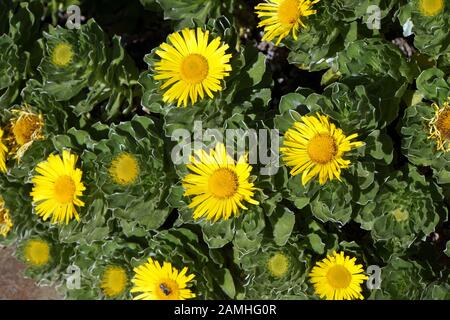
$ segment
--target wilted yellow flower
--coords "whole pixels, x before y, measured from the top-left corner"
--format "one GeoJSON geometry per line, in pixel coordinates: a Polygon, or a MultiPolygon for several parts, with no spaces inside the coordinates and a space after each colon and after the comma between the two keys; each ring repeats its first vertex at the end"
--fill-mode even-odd
{"type": "Polygon", "coordinates": [[[440,107],[435,103],[432,104],[432,106],[435,110],[435,116],[430,120],[428,124],[429,128],[429,139],[433,139],[436,143],[437,147],[437,150],[442,150],[440,151],[446,152],[450,150],[450,104],[449,106],[450,96],[448,100],[440,107]]]}
{"type": "Polygon", "coordinates": [[[44,123],[42,114],[33,113],[27,104],[21,109],[16,109],[12,110],[13,116],[8,127],[8,135],[7,140],[9,148],[10,148],[9,153],[14,159],[20,159],[32,144],[35,141],[44,139],[43,131],[44,123]]]}
{"type": "Polygon", "coordinates": [[[6,172],[7,170],[6,163],[8,151],[8,149],[6,145],[6,143],[3,138],[4,132],[0,127],[0,172],[6,172]]]}
{"type": "Polygon", "coordinates": [[[2,197],[0,195],[0,235],[4,236],[5,238],[11,229],[12,229],[13,225],[10,215],[10,211],[5,207],[5,203],[2,197]]]}

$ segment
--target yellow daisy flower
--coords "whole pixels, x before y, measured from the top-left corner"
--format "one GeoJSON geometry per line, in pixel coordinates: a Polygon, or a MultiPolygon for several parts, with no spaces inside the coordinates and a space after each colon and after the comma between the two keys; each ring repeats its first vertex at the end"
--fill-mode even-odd
{"type": "Polygon", "coordinates": [[[16,159],[20,159],[32,144],[35,141],[44,139],[43,132],[44,122],[42,114],[36,114],[29,110],[29,106],[27,104],[22,110],[16,109],[12,110],[13,117],[10,121],[10,124],[7,130],[9,134],[7,139],[10,149],[9,153],[16,159]]]}
{"type": "Polygon", "coordinates": [[[444,0],[419,0],[419,4],[421,13],[425,16],[435,16],[441,12],[442,12],[445,6],[444,0]]]}
{"type": "Polygon", "coordinates": [[[194,196],[194,197],[188,208],[195,208],[193,215],[194,219],[199,219],[205,216],[207,220],[212,220],[216,221],[221,218],[227,220],[232,214],[237,215],[239,208],[247,209],[243,203],[244,201],[256,205],[260,203],[252,199],[254,195],[254,184],[249,181],[250,175],[252,168],[248,163],[245,156],[241,156],[237,163],[227,154],[225,147],[222,143],[217,143],[215,149],[210,150],[209,154],[203,150],[196,151],[197,157],[191,156],[191,163],[186,166],[192,173],[187,175],[183,180],[182,184],[185,189],[185,196],[194,196]]]}
{"type": "Polygon", "coordinates": [[[0,195],[0,234],[4,237],[6,237],[9,232],[12,228],[13,227],[13,223],[12,223],[9,210],[5,207],[5,203],[2,197],[0,195]]]}
{"type": "Polygon", "coordinates": [[[69,65],[72,61],[74,54],[73,49],[71,44],[63,42],[56,45],[53,49],[51,53],[51,60],[52,62],[55,66],[63,68],[69,65]]]}
{"type": "Polygon", "coordinates": [[[100,286],[105,296],[112,298],[112,297],[116,297],[124,293],[127,286],[128,280],[127,273],[125,269],[121,267],[117,266],[108,266],[103,273],[101,278],[101,282],[100,286]]]}
{"type": "Polygon", "coordinates": [[[136,273],[133,280],[134,286],[131,290],[131,292],[143,292],[132,299],[137,300],[183,300],[193,298],[197,296],[187,287],[188,283],[196,276],[193,274],[187,275],[188,268],[184,267],[181,272],[175,268],[168,262],[164,262],[162,266],[151,258],[149,258],[147,262],[133,269],[136,273]]]}
{"type": "Polygon", "coordinates": [[[430,120],[428,124],[429,130],[429,134],[428,138],[436,141],[438,151],[448,152],[450,149],[450,106],[449,104],[450,100],[449,96],[448,101],[444,102],[443,106],[439,107],[435,102],[432,106],[435,110],[435,116],[430,120]]]}
{"type": "Polygon", "coordinates": [[[284,136],[284,146],[280,149],[288,166],[293,167],[289,174],[294,176],[302,172],[302,182],[304,186],[313,178],[318,175],[320,184],[324,184],[329,180],[336,178],[340,180],[341,169],[346,168],[352,163],[348,160],[343,159],[344,154],[354,148],[362,146],[363,142],[349,142],[358,136],[355,133],[347,137],[343,134],[342,130],[329,121],[328,117],[318,114],[315,116],[303,116],[300,121],[294,123],[293,127],[288,130],[284,136]]]}
{"type": "Polygon", "coordinates": [[[364,270],[362,265],[355,265],[356,258],[351,258],[348,256],[344,256],[344,252],[336,253],[335,251],[334,253],[321,261],[316,263],[309,275],[314,286],[316,294],[323,298],[325,297],[328,300],[341,300],[364,299],[363,295],[361,294],[362,290],[361,284],[369,278],[363,274],[364,270]]]}
{"type": "Polygon", "coordinates": [[[0,172],[6,172],[7,170],[6,164],[8,149],[3,139],[4,132],[0,127],[0,172]]]}
{"type": "Polygon", "coordinates": [[[79,221],[79,216],[74,206],[84,206],[84,202],[79,199],[85,189],[82,179],[82,171],[75,167],[77,156],[72,154],[67,150],[63,150],[62,158],[58,155],[50,155],[46,161],[41,162],[37,165],[36,170],[39,175],[34,176],[32,180],[34,186],[31,193],[36,212],[45,221],[51,216],[52,223],[58,222],[61,223],[65,221],[66,224],[75,217],[79,221]]]}
{"type": "Polygon", "coordinates": [[[265,34],[262,39],[264,41],[271,41],[277,37],[278,37],[276,44],[277,45],[286,37],[291,33],[294,39],[297,40],[297,35],[300,29],[306,27],[303,21],[303,18],[314,14],[318,11],[312,9],[313,5],[319,2],[319,0],[309,1],[311,0],[265,0],[265,2],[259,4],[255,7],[257,16],[262,19],[258,26],[259,27],[264,27],[265,34]]]}
{"type": "Polygon", "coordinates": [[[232,54],[225,54],[225,51],[229,48],[227,44],[221,44],[221,38],[217,37],[208,43],[209,31],[204,32],[198,27],[196,32],[194,29],[183,29],[180,33],[176,32],[168,36],[169,43],[163,43],[155,53],[162,59],[154,64],[156,72],[154,80],[164,80],[161,90],[168,89],[163,95],[164,102],[171,102],[178,100],[178,107],[182,104],[186,107],[189,98],[192,104],[196,103],[199,97],[203,100],[205,93],[211,98],[213,98],[213,92],[217,92],[222,90],[221,80],[228,76],[231,69],[229,62],[232,54]]]}
{"type": "Polygon", "coordinates": [[[140,170],[138,161],[132,154],[126,153],[121,153],[113,159],[110,166],[109,171],[110,176],[115,183],[124,186],[129,185],[135,182],[139,174],[140,170]]]}
{"type": "Polygon", "coordinates": [[[40,267],[46,265],[50,260],[50,245],[46,241],[39,239],[31,239],[26,242],[23,248],[23,256],[26,262],[29,266],[36,267],[40,267]]]}

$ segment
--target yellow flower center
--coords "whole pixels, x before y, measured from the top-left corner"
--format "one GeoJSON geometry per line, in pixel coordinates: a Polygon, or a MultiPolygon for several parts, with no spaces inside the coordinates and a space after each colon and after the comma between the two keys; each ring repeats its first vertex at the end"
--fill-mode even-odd
{"type": "Polygon", "coordinates": [[[110,175],[114,181],[118,184],[123,185],[129,185],[135,181],[139,174],[139,165],[137,159],[132,155],[128,153],[122,153],[113,160],[110,167],[109,171],[110,175]]]}
{"type": "Polygon", "coordinates": [[[29,240],[25,246],[24,251],[24,257],[27,263],[33,266],[42,266],[48,263],[50,256],[50,248],[47,242],[40,240],[29,240]]]}
{"type": "Polygon", "coordinates": [[[324,164],[328,163],[336,156],[337,152],[337,147],[336,142],[334,138],[328,134],[318,134],[311,139],[308,144],[307,148],[307,152],[309,156],[312,161],[320,164],[324,164]]]}
{"type": "Polygon", "coordinates": [[[213,172],[208,181],[209,185],[209,189],[211,193],[215,196],[219,198],[229,198],[235,194],[238,188],[238,177],[235,172],[229,169],[225,168],[220,168],[213,172]]]}
{"type": "Polygon", "coordinates": [[[63,175],[56,179],[55,183],[54,184],[54,196],[57,202],[61,203],[62,204],[66,204],[72,202],[75,194],[76,188],[75,183],[71,177],[67,175],[63,175]]]}
{"type": "Polygon", "coordinates": [[[287,272],[289,268],[289,260],[284,254],[280,253],[276,253],[269,259],[267,265],[268,269],[273,276],[276,277],[280,278],[284,276],[287,272]]]}
{"type": "Polygon", "coordinates": [[[428,16],[434,16],[441,12],[445,6],[444,1],[445,0],[420,0],[420,8],[423,15],[428,16]]]}
{"type": "Polygon", "coordinates": [[[51,58],[53,63],[57,66],[62,67],[64,67],[68,65],[72,60],[74,54],[71,45],[67,43],[61,43],[57,45],[54,47],[51,58]]]}
{"type": "Polygon", "coordinates": [[[155,291],[157,297],[161,300],[178,300],[179,298],[179,287],[176,281],[175,281],[171,279],[165,279],[157,284],[157,288],[155,288],[154,293],[155,291]]]}
{"type": "Polygon", "coordinates": [[[291,25],[296,23],[298,19],[300,14],[299,7],[299,0],[284,0],[279,6],[278,12],[278,16],[281,23],[287,25],[291,25]]]}
{"type": "Polygon", "coordinates": [[[124,292],[127,284],[128,278],[126,272],[123,268],[119,267],[113,267],[109,266],[105,271],[102,277],[101,287],[105,295],[109,297],[114,297],[119,295],[124,292]]]}
{"type": "Polygon", "coordinates": [[[399,208],[396,208],[392,213],[392,214],[397,222],[401,222],[407,220],[409,216],[409,213],[405,210],[403,210],[399,208]]]}
{"type": "Polygon", "coordinates": [[[447,140],[450,140],[450,109],[446,110],[445,110],[440,113],[436,122],[436,126],[440,133],[441,137],[447,140]]]}
{"type": "Polygon", "coordinates": [[[351,282],[352,276],[350,272],[344,266],[340,265],[335,265],[329,269],[326,275],[328,281],[331,286],[336,289],[347,288],[351,282]]]}
{"type": "Polygon", "coordinates": [[[36,131],[41,129],[42,125],[42,122],[38,115],[31,114],[26,115],[18,118],[16,122],[12,126],[12,131],[15,140],[18,145],[22,146],[28,143],[33,140],[33,136],[36,131]]]}
{"type": "Polygon", "coordinates": [[[191,84],[196,84],[200,83],[205,80],[208,74],[209,70],[209,66],[208,62],[206,58],[199,54],[191,54],[185,57],[181,64],[181,75],[182,79],[191,84]]]}

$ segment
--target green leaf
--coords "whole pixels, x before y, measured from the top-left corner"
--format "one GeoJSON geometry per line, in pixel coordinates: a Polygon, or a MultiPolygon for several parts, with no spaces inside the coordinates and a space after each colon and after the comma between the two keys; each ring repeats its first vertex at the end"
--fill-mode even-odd
{"type": "Polygon", "coordinates": [[[285,245],[288,240],[293,230],[295,222],[295,217],[294,213],[289,210],[285,208],[285,212],[282,212],[280,216],[273,216],[274,220],[274,228],[273,232],[274,238],[275,243],[280,246],[285,245]]]}
{"type": "Polygon", "coordinates": [[[424,71],[418,77],[416,82],[419,92],[423,94],[426,99],[433,101],[437,103],[442,103],[446,101],[449,95],[450,89],[450,75],[446,80],[445,77],[446,77],[444,72],[436,68],[432,68],[424,71]]]}
{"type": "Polygon", "coordinates": [[[324,252],[325,245],[322,241],[320,237],[317,234],[313,233],[312,233],[307,235],[310,245],[313,250],[319,254],[323,254],[324,252]]]}
{"type": "Polygon", "coordinates": [[[224,269],[221,275],[222,279],[220,286],[222,289],[227,295],[229,297],[232,299],[234,298],[236,294],[236,290],[231,272],[227,269],[224,269]]]}
{"type": "Polygon", "coordinates": [[[214,223],[206,222],[202,225],[202,229],[204,241],[208,244],[209,248],[212,249],[220,248],[224,246],[232,240],[234,236],[233,224],[232,220],[228,220],[224,221],[219,221],[214,223]]]}

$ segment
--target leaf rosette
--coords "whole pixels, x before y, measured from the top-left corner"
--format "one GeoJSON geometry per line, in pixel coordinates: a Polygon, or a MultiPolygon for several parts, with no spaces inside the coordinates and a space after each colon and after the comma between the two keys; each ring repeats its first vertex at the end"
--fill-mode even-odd
{"type": "MultiPolygon", "coordinates": [[[[317,10],[316,14],[310,15],[305,22],[306,28],[300,31],[297,40],[291,39],[285,42],[286,46],[291,50],[288,59],[290,63],[294,64],[299,68],[311,71],[316,71],[327,69],[339,54],[339,52],[348,50],[347,46],[364,37],[370,37],[378,34],[378,30],[374,27],[370,30],[366,24],[368,18],[375,12],[368,7],[375,6],[380,10],[380,19],[386,18],[397,7],[397,1],[373,1],[341,0],[339,1],[321,1],[313,5],[315,10],[317,10]]],[[[385,24],[389,23],[388,19],[384,19],[381,23],[385,24]]]]}
{"type": "Polygon", "coordinates": [[[50,139],[57,134],[65,132],[71,126],[76,125],[77,121],[71,112],[64,107],[61,103],[57,102],[51,97],[39,90],[33,90],[33,80],[29,80],[30,85],[25,88],[22,92],[22,103],[10,106],[0,111],[0,124],[4,129],[6,136],[6,141],[9,151],[7,162],[8,171],[6,175],[9,180],[14,181],[21,181],[26,184],[30,179],[30,173],[34,168],[36,164],[44,160],[54,149],[50,139]]]}
{"type": "Polygon", "coordinates": [[[76,247],[70,257],[70,268],[77,273],[79,270],[79,287],[75,286],[75,281],[72,282],[68,281],[59,288],[61,293],[64,294],[66,299],[81,299],[85,300],[108,299],[128,299],[131,297],[129,290],[131,283],[130,281],[132,276],[131,260],[140,254],[142,248],[136,243],[125,242],[122,238],[113,237],[104,239],[100,242],[96,242],[89,245],[82,244],[76,247]]]}
{"type": "Polygon", "coordinates": [[[379,290],[373,290],[369,299],[386,300],[390,299],[401,300],[419,300],[425,288],[425,285],[423,276],[424,268],[416,262],[412,260],[408,260],[408,261],[398,257],[393,257],[388,265],[381,269],[381,286],[379,290]]]}
{"type": "Polygon", "coordinates": [[[36,68],[42,55],[38,39],[40,36],[40,19],[43,13],[43,5],[37,2],[15,4],[11,1],[6,1],[1,3],[0,11],[0,48],[0,107],[7,108],[17,100],[19,94],[27,79],[37,76],[36,72],[36,68]],[[1,26],[4,23],[9,24],[6,28],[1,26]]]}
{"type": "Polygon", "coordinates": [[[433,182],[428,182],[424,177],[420,175],[415,167],[409,165],[407,173],[398,172],[385,179],[384,183],[380,185],[380,190],[373,200],[362,207],[356,219],[360,224],[362,228],[366,230],[370,230],[373,240],[381,243],[391,252],[402,252],[412,245],[413,242],[420,239],[434,231],[441,218],[446,218],[446,210],[438,204],[443,200],[442,190],[433,182]]]}
{"type": "Polygon", "coordinates": [[[390,164],[393,158],[392,143],[384,128],[385,122],[377,104],[372,103],[372,99],[368,97],[367,89],[362,85],[355,86],[353,90],[350,86],[342,83],[334,83],[325,88],[323,94],[317,94],[310,90],[301,88],[295,93],[291,93],[282,97],[279,108],[281,114],[275,117],[275,126],[283,134],[305,115],[312,115],[318,113],[328,116],[346,135],[358,133],[357,140],[365,142],[363,146],[345,154],[345,158],[351,160],[352,166],[342,171],[342,182],[335,180],[320,186],[316,181],[303,185],[298,177],[291,177],[287,174],[279,174],[275,182],[278,189],[283,191],[285,197],[292,201],[298,209],[302,209],[309,204],[313,214],[322,221],[331,221],[346,224],[353,216],[353,205],[363,205],[369,202],[378,189],[378,184],[375,178],[375,173],[378,167],[382,168],[390,164]]]}
{"type": "Polygon", "coordinates": [[[54,138],[54,144],[57,149],[69,148],[79,151],[85,175],[96,195],[111,214],[118,222],[126,236],[144,236],[149,230],[159,228],[165,221],[172,209],[166,202],[173,177],[167,168],[168,162],[165,158],[164,142],[156,133],[156,124],[149,117],[135,116],[132,120],[108,127],[99,123],[93,126],[90,133],[82,130],[70,129],[66,135],[61,135],[54,138]]]}
{"type": "Polygon", "coordinates": [[[280,246],[270,241],[266,240],[262,245],[257,252],[240,260],[239,263],[242,270],[241,272],[245,275],[244,292],[245,299],[307,299],[306,293],[308,286],[306,282],[307,272],[309,268],[309,260],[302,248],[297,236],[291,236],[285,245],[280,246]]]}
{"type": "MultiPolygon", "coordinates": [[[[440,69],[432,68],[422,72],[417,81],[418,91],[414,94],[418,97],[418,101],[406,109],[402,122],[401,133],[403,137],[402,142],[402,150],[410,162],[417,166],[427,166],[432,168],[434,176],[439,184],[443,184],[450,183],[450,152],[438,148],[437,140],[430,136],[430,131],[432,128],[431,121],[437,117],[437,108],[443,108],[450,94],[450,79],[446,79],[444,74],[440,69]]],[[[437,126],[437,131],[446,130],[437,126]]],[[[445,144],[445,135],[442,138],[445,144]]]]}
{"type": "Polygon", "coordinates": [[[210,99],[207,95],[192,105],[191,101],[184,107],[177,107],[177,102],[163,102],[163,96],[164,90],[160,89],[164,82],[153,79],[156,74],[155,63],[161,59],[156,55],[157,47],[144,58],[150,69],[141,74],[140,81],[144,91],[141,103],[147,112],[158,113],[164,117],[165,124],[164,129],[166,136],[171,136],[174,130],[182,128],[192,131],[195,121],[202,121],[203,128],[224,128],[229,123],[243,123],[242,127],[248,126],[253,128],[252,124],[258,119],[264,119],[264,112],[268,112],[268,103],[271,97],[270,89],[272,81],[266,67],[265,56],[257,51],[254,47],[249,45],[237,50],[235,48],[237,35],[226,18],[222,17],[216,20],[210,20],[206,28],[210,33],[209,37],[210,41],[215,38],[220,36],[223,42],[230,46],[226,52],[232,56],[230,61],[231,69],[230,74],[221,82],[222,90],[214,93],[214,98],[210,99]]]}
{"type": "Polygon", "coordinates": [[[326,84],[337,79],[353,88],[359,85],[364,85],[368,96],[372,104],[380,110],[381,116],[380,121],[390,124],[398,115],[400,102],[409,84],[413,83],[419,74],[419,67],[416,61],[407,61],[400,50],[392,44],[380,39],[361,39],[348,44],[345,50],[337,54],[336,58],[330,64],[331,68],[327,72],[322,79],[322,83],[326,84]]]}
{"type": "Polygon", "coordinates": [[[42,78],[42,84],[43,90],[51,95],[58,101],[70,101],[74,106],[74,113],[79,116],[93,111],[95,107],[103,111],[102,120],[109,120],[122,113],[128,113],[133,107],[133,103],[137,82],[137,71],[131,59],[125,52],[120,43],[120,38],[116,36],[109,43],[101,28],[91,19],[79,29],[68,29],[60,27],[49,27],[49,32],[44,32],[45,46],[45,54],[38,68],[42,78]]]}
{"type": "Polygon", "coordinates": [[[446,279],[448,280],[440,281],[436,281],[429,284],[427,286],[425,290],[422,295],[421,299],[428,300],[449,300],[450,298],[450,289],[449,278],[446,279]]]}
{"type": "Polygon", "coordinates": [[[34,279],[38,285],[46,286],[59,285],[64,279],[66,269],[69,264],[69,258],[74,248],[70,245],[61,245],[55,240],[55,233],[41,232],[29,235],[20,241],[15,252],[15,256],[26,265],[25,276],[34,279]]]}
{"type": "Polygon", "coordinates": [[[447,1],[441,0],[436,1],[422,0],[413,0],[402,6],[398,13],[398,18],[400,23],[403,27],[404,31],[407,30],[407,35],[414,34],[414,46],[422,53],[432,57],[437,60],[441,56],[450,52],[450,35],[448,32],[450,25],[450,7],[447,1]]]}

